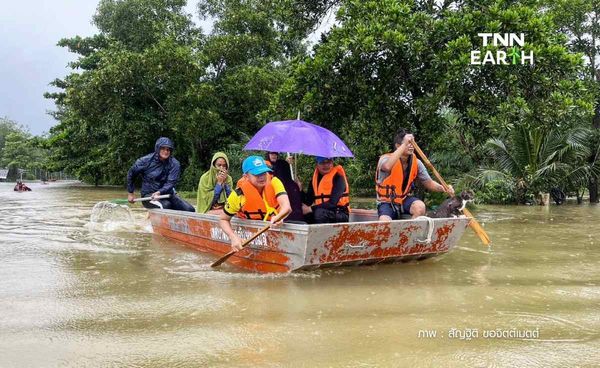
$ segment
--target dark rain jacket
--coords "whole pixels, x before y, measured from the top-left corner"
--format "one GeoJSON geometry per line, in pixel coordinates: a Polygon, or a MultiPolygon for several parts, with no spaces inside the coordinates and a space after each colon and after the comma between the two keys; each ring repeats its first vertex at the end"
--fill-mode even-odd
{"type": "Polygon", "coordinates": [[[180,163],[171,155],[166,161],[161,161],[159,157],[160,148],[165,146],[171,148],[172,152],[174,148],[174,144],[169,138],[161,137],[156,141],[154,153],[149,154],[138,159],[128,171],[127,180],[127,189],[129,193],[134,193],[134,181],[138,175],[142,174],[142,182],[141,195],[146,196],[158,191],[162,194],[170,194],[174,193],[174,188],[179,179],[180,173],[180,163]]]}

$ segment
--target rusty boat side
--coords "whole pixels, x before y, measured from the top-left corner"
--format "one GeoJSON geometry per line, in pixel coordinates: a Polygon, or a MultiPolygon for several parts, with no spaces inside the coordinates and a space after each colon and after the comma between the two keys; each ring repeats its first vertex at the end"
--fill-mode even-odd
{"type": "MultiPolygon", "coordinates": [[[[228,263],[246,270],[261,273],[288,272],[326,267],[361,265],[423,259],[446,253],[457,244],[471,219],[465,217],[432,219],[423,217],[418,219],[398,220],[390,222],[378,222],[376,211],[353,209],[348,223],[306,225],[286,223],[279,228],[270,230],[259,236],[244,249],[228,259],[228,263]]],[[[231,250],[229,238],[220,228],[218,216],[170,210],[153,209],[149,211],[154,232],[168,238],[183,242],[186,246],[221,257],[231,250]]],[[[242,239],[248,238],[264,226],[264,222],[232,218],[232,227],[242,239]]]]}

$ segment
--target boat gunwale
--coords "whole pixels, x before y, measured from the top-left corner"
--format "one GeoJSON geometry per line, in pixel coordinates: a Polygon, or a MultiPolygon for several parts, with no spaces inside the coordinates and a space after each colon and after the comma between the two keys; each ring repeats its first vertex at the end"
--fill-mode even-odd
{"type": "MultiPolygon", "coordinates": [[[[308,235],[309,230],[313,228],[330,227],[358,224],[370,225],[375,224],[406,223],[423,222],[427,222],[431,220],[435,222],[448,221],[458,221],[460,222],[473,220],[472,218],[463,215],[458,217],[450,217],[438,218],[424,217],[386,221],[375,220],[369,221],[358,221],[317,224],[308,224],[286,223],[279,227],[272,228],[269,230],[290,230],[290,232],[296,232],[308,235]]],[[[166,209],[149,209],[149,212],[164,213],[168,215],[176,215],[180,217],[213,220],[219,221],[219,216],[215,214],[200,213],[166,209]]],[[[231,222],[236,225],[263,228],[266,221],[244,219],[233,217],[231,222]]]]}

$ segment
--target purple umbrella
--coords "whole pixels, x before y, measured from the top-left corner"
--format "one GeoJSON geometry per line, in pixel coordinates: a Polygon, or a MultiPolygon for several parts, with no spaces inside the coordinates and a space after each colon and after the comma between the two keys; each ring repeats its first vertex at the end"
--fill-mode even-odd
{"type": "Polygon", "coordinates": [[[343,141],[332,132],[322,127],[300,120],[288,120],[284,121],[271,122],[267,124],[257,132],[244,148],[244,150],[258,150],[272,152],[287,152],[307,155],[327,157],[353,157],[353,154],[343,141]]]}

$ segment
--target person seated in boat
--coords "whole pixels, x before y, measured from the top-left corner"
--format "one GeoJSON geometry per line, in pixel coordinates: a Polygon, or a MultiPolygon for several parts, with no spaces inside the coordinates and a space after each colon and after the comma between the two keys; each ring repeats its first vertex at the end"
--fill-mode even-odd
{"type": "Polygon", "coordinates": [[[311,183],[308,187],[307,192],[304,198],[303,211],[305,218],[308,223],[337,223],[349,221],[349,192],[350,190],[345,172],[341,165],[334,165],[332,158],[316,157],[316,166],[311,183]]]}
{"type": "Polygon", "coordinates": [[[231,193],[233,186],[233,178],[228,174],[229,162],[227,155],[222,152],[218,152],[213,155],[211,162],[211,167],[201,177],[199,181],[197,193],[197,213],[203,213],[220,214],[228,197],[231,193]]]}
{"type": "Polygon", "coordinates": [[[265,161],[265,162],[269,168],[273,169],[274,165],[279,161],[282,162],[286,162],[286,161],[279,158],[279,153],[277,152],[267,152],[264,157],[265,161]]]}
{"type": "MultiPolygon", "coordinates": [[[[154,152],[142,157],[138,159],[128,171],[127,180],[128,199],[132,204],[135,198],[134,191],[134,182],[137,176],[142,175],[142,184],[141,193],[142,197],[152,197],[154,200],[157,196],[169,194],[170,198],[157,200],[164,209],[168,209],[195,212],[194,207],[190,204],[176,195],[175,190],[175,186],[178,182],[180,177],[180,163],[172,155],[174,144],[169,138],[161,137],[156,141],[154,152]]],[[[142,201],[143,206],[147,208],[161,208],[152,201],[142,201]]]]}
{"type": "MultiPolygon", "coordinates": [[[[399,219],[405,214],[409,214],[414,218],[425,215],[426,209],[424,202],[415,197],[409,195],[414,182],[418,182],[427,190],[433,192],[446,192],[443,186],[432,179],[424,165],[414,154],[414,147],[412,143],[415,137],[409,132],[400,128],[394,139],[394,151],[380,156],[376,172],[376,190],[378,215],[380,221],[389,221],[399,219]]],[[[450,196],[454,196],[454,189],[450,185],[447,192],[450,196]]]]}
{"type": "Polygon", "coordinates": [[[281,180],[288,195],[292,211],[285,219],[286,222],[304,222],[304,216],[302,210],[302,195],[300,187],[298,183],[292,179],[291,165],[293,164],[293,158],[289,157],[285,160],[279,158],[279,153],[275,152],[268,152],[265,158],[265,162],[272,170],[272,175],[281,180]]]}
{"type": "Polygon", "coordinates": [[[279,226],[291,211],[289,199],[282,182],[276,177],[271,178],[267,173],[272,171],[260,156],[250,156],[244,160],[242,165],[243,177],[237,182],[237,187],[229,196],[220,217],[220,226],[231,240],[231,246],[233,250],[240,250],[243,241],[233,230],[230,223],[232,217],[236,215],[241,218],[256,220],[270,221],[273,227],[279,226]]]}

